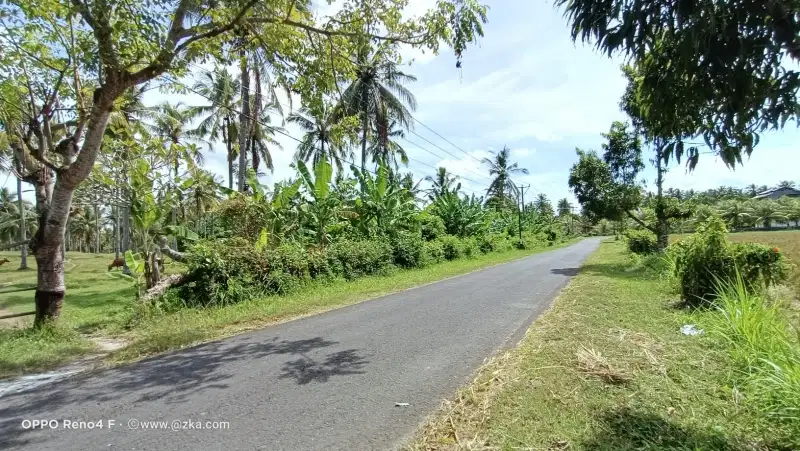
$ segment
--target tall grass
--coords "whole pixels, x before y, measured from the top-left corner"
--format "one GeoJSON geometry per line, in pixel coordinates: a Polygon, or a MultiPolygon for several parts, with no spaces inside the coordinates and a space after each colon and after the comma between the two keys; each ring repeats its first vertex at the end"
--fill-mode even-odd
{"type": "Polygon", "coordinates": [[[734,280],[726,281],[718,280],[716,305],[722,314],[711,317],[710,331],[722,339],[738,369],[733,375],[733,380],[753,406],[764,414],[769,420],[778,421],[785,426],[796,445],[800,445],[800,335],[791,327],[781,303],[770,299],[762,292],[749,289],[738,270],[734,280]]]}

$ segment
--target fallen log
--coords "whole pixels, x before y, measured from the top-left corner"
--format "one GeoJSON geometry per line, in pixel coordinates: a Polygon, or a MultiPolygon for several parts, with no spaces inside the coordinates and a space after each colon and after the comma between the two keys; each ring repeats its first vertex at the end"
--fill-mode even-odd
{"type": "Polygon", "coordinates": [[[186,262],[186,257],[185,253],[174,250],[169,247],[167,238],[164,236],[159,237],[160,245],[160,249],[163,254],[178,262],[186,262]]]}
{"type": "Polygon", "coordinates": [[[139,300],[142,302],[149,302],[165,293],[170,288],[184,283],[189,280],[189,274],[172,274],[163,278],[151,288],[144,293],[139,300]]]}

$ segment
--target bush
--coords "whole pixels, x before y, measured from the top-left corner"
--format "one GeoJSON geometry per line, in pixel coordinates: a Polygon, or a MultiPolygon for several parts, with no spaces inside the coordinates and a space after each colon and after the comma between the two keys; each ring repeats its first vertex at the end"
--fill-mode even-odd
{"type": "Polygon", "coordinates": [[[404,268],[413,268],[421,266],[421,259],[423,251],[423,246],[424,242],[420,235],[409,233],[401,233],[392,238],[392,243],[393,257],[395,265],[404,268]]]}
{"type": "Polygon", "coordinates": [[[450,235],[445,235],[437,240],[441,243],[443,250],[445,260],[454,260],[460,258],[463,254],[463,246],[461,240],[454,236],[450,235]]]}
{"type": "Polygon", "coordinates": [[[445,259],[444,249],[441,240],[437,240],[435,241],[428,241],[423,243],[422,261],[422,265],[424,266],[443,262],[445,259]]]}
{"type": "Polygon", "coordinates": [[[417,217],[420,223],[422,238],[429,242],[445,235],[445,224],[441,217],[432,214],[427,212],[423,212],[417,217]]]}
{"type": "Polygon", "coordinates": [[[461,245],[462,255],[467,258],[472,258],[478,256],[481,252],[476,239],[472,237],[461,239],[461,245]]]}
{"type": "Polygon", "coordinates": [[[644,255],[658,252],[657,237],[651,232],[647,230],[630,230],[625,233],[628,248],[632,253],[644,255]]]}
{"type": "Polygon", "coordinates": [[[682,299],[689,305],[697,305],[711,301],[719,294],[718,285],[733,281],[738,270],[747,288],[755,290],[785,280],[786,270],[784,260],[778,249],[773,249],[757,244],[731,244],[726,239],[726,227],[720,218],[712,217],[698,227],[697,232],[688,238],[672,245],[668,249],[668,255],[674,265],[674,274],[679,282],[682,299]]]}
{"type": "Polygon", "coordinates": [[[487,253],[507,250],[511,248],[511,243],[505,234],[481,234],[476,239],[479,250],[484,253],[487,253]]]}
{"type": "Polygon", "coordinates": [[[333,260],[332,266],[341,267],[341,275],[350,280],[366,275],[385,273],[391,268],[393,260],[393,249],[386,241],[378,240],[341,240],[331,245],[327,250],[329,262],[333,260]]]}

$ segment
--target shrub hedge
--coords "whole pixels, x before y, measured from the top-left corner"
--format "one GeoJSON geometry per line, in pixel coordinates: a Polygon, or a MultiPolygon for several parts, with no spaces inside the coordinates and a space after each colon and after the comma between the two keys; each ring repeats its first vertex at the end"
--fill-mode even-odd
{"type": "Polygon", "coordinates": [[[626,242],[629,250],[634,253],[644,255],[658,252],[657,237],[651,232],[647,230],[630,230],[625,233],[626,242]]]}
{"type": "Polygon", "coordinates": [[[673,244],[666,251],[674,263],[674,274],[679,282],[682,299],[689,305],[698,305],[714,301],[719,293],[719,286],[735,282],[737,270],[740,274],[747,289],[757,290],[782,281],[787,277],[786,261],[778,249],[755,243],[729,243],[726,238],[727,229],[721,219],[712,217],[698,227],[697,232],[688,238],[673,244]]]}
{"type": "MultiPolygon", "coordinates": [[[[396,268],[416,268],[460,258],[471,258],[483,253],[509,250],[514,242],[504,234],[488,235],[478,239],[443,235],[427,241],[420,232],[406,232],[384,239],[340,239],[325,248],[305,248],[298,244],[285,244],[273,249],[261,249],[243,237],[200,241],[187,253],[188,282],[169,290],[158,303],[167,309],[191,306],[213,306],[239,302],[251,298],[291,292],[309,281],[341,278],[352,280],[364,276],[387,273],[396,268]]],[[[527,237],[530,245],[534,244],[532,237],[527,237]]]]}

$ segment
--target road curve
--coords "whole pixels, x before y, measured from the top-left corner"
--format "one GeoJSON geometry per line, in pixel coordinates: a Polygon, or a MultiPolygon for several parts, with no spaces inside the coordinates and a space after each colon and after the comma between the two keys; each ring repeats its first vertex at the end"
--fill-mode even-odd
{"type": "Polygon", "coordinates": [[[466,383],[485,358],[501,347],[513,345],[533,319],[541,313],[591,252],[597,248],[600,239],[592,238],[570,246],[336,310],[168,354],[102,372],[77,377],[0,398],[0,449],[51,450],[375,450],[396,448],[445,397],[451,396],[460,384],[466,383]],[[64,421],[102,422],[103,429],[64,429],[64,421]],[[130,429],[130,421],[164,421],[166,429],[130,429]],[[57,428],[27,429],[25,420],[57,420],[57,428]],[[228,429],[196,429],[215,426],[214,422],[228,422],[228,429]],[[181,421],[173,431],[173,421],[181,421]]]}

